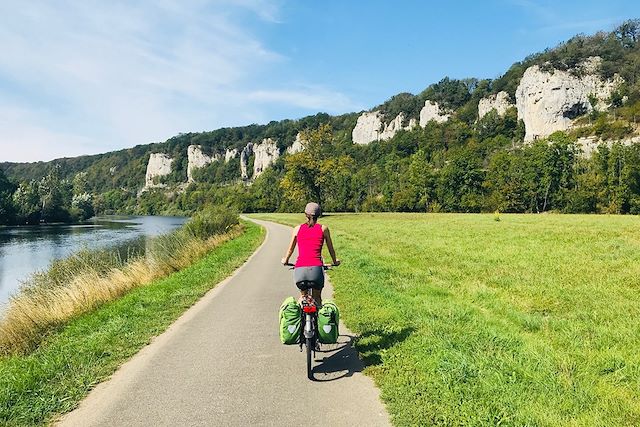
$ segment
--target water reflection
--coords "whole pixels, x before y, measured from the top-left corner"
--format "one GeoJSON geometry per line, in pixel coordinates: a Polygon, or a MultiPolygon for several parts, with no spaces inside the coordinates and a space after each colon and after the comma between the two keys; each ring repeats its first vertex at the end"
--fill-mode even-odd
{"type": "Polygon", "coordinates": [[[126,258],[128,254],[144,250],[149,238],[167,233],[183,224],[187,218],[179,217],[141,216],[109,216],[95,218],[91,222],[80,225],[55,225],[10,227],[0,228],[0,307],[28,276],[36,271],[46,269],[52,260],[65,257],[83,248],[117,248],[121,257],[126,258]]]}

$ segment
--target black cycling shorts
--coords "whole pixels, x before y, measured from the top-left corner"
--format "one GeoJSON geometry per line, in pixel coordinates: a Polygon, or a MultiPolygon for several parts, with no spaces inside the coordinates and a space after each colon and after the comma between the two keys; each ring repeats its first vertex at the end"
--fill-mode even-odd
{"type": "Polygon", "coordinates": [[[315,282],[316,286],[313,287],[316,289],[322,289],[324,286],[324,272],[322,266],[313,266],[309,267],[296,267],[294,270],[294,284],[303,281],[310,281],[315,282]]]}

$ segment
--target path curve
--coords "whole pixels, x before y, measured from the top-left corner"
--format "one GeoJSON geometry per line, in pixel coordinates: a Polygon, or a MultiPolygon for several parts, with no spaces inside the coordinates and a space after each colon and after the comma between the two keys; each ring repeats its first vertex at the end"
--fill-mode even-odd
{"type": "MultiPolygon", "coordinates": [[[[285,346],[279,343],[277,312],[284,297],[297,294],[291,280],[291,272],[278,263],[288,243],[291,228],[278,224],[255,220],[268,231],[264,243],[242,268],[211,291],[171,326],[168,330],[121,367],[109,380],[97,386],[77,409],[63,417],[58,425],[63,426],[270,426],[313,425],[350,426],[354,425],[389,426],[389,418],[371,379],[361,374],[362,365],[350,344],[352,335],[342,324],[340,341],[325,353],[318,353],[315,383],[306,379],[306,359],[297,346],[285,346]]],[[[331,295],[332,289],[328,282],[323,295],[331,295]]]]}

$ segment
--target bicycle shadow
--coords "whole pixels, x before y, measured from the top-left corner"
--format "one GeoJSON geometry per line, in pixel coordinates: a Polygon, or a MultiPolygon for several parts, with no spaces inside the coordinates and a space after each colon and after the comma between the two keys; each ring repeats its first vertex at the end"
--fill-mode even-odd
{"type": "Polygon", "coordinates": [[[318,365],[313,367],[314,381],[321,382],[328,382],[350,377],[355,373],[363,370],[364,366],[358,355],[354,347],[355,337],[350,335],[340,335],[336,344],[324,345],[321,351],[316,353],[316,362],[319,355],[323,358],[318,365]],[[325,358],[321,356],[325,354],[331,354],[325,358]]]}
{"type": "Polygon", "coordinates": [[[372,330],[366,332],[359,336],[347,335],[340,335],[338,343],[334,344],[335,348],[325,345],[318,354],[331,353],[331,355],[324,358],[320,364],[313,368],[314,381],[323,382],[333,381],[350,377],[356,372],[360,372],[367,366],[378,365],[382,363],[382,352],[405,340],[416,330],[412,327],[406,327],[396,331],[372,330]],[[315,374],[323,374],[319,379],[315,374]]]}

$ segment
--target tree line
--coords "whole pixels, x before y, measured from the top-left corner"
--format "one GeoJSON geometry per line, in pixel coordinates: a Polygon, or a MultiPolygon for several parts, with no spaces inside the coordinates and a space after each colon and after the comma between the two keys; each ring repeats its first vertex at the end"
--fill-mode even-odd
{"type": "Polygon", "coordinates": [[[2,170],[0,170],[0,224],[4,225],[21,224],[33,224],[59,222],[73,222],[88,219],[94,215],[94,204],[93,195],[87,191],[86,173],[79,173],[71,180],[60,177],[60,166],[54,166],[47,175],[38,180],[25,181],[19,184],[14,183],[8,179],[2,170]]]}
{"type": "Polygon", "coordinates": [[[448,123],[429,123],[424,127],[400,132],[388,141],[377,141],[365,146],[353,145],[350,135],[358,116],[355,112],[335,117],[322,113],[297,120],[274,121],[267,124],[221,129],[210,132],[180,134],[162,143],[137,146],[127,150],[42,163],[0,165],[0,224],[16,224],[81,220],[95,214],[188,214],[208,204],[232,205],[241,211],[298,211],[307,200],[319,201],[330,211],[480,212],[484,211],[531,212],[638,213],[638,146],[618,143],[636,132],[640,111],[640,81],[638,77],[640,20],[629,20],[610,32],[601,32],[591,36],[578,35],[557,47],[531,56],[513,65],[501,78],[490,80],[444,78],[417,95],[402,93],[375,107],[387,121],[404,112],[405,120],[417,118],[425,100],[435,101],[453,114],[448,123]],[[524,128],[514,107],[501,116],[494,111],[478,119],[478,100],[503,89],[512,95],[525,69],[533,64],[579,73],[578,63],[595,54],[603,59],[598,73],[605,79],[618,72],[625,82],[611,97],[609,112],[593,111],[575,118],[579,127],[567,133],[557,133],[533,144],[523,144],[524,128]],[[307,142],[304,152],[282,156],[253,182],[242,182],[238,159],[214,162],[194,173],[197,182],[186,186],[187,146],[198,144],[208,154],[222,154],[229,148],[241,149],[248,143],[272,137],[282,154],[300,131],[307,142]],[[174,159],[171,173],[162,180],[168,188],[140,192],[149,155],[161,151],[174,159]],[[608,140],[589,157],[583,155],[576,138],[587,136],[608,140]]]}

